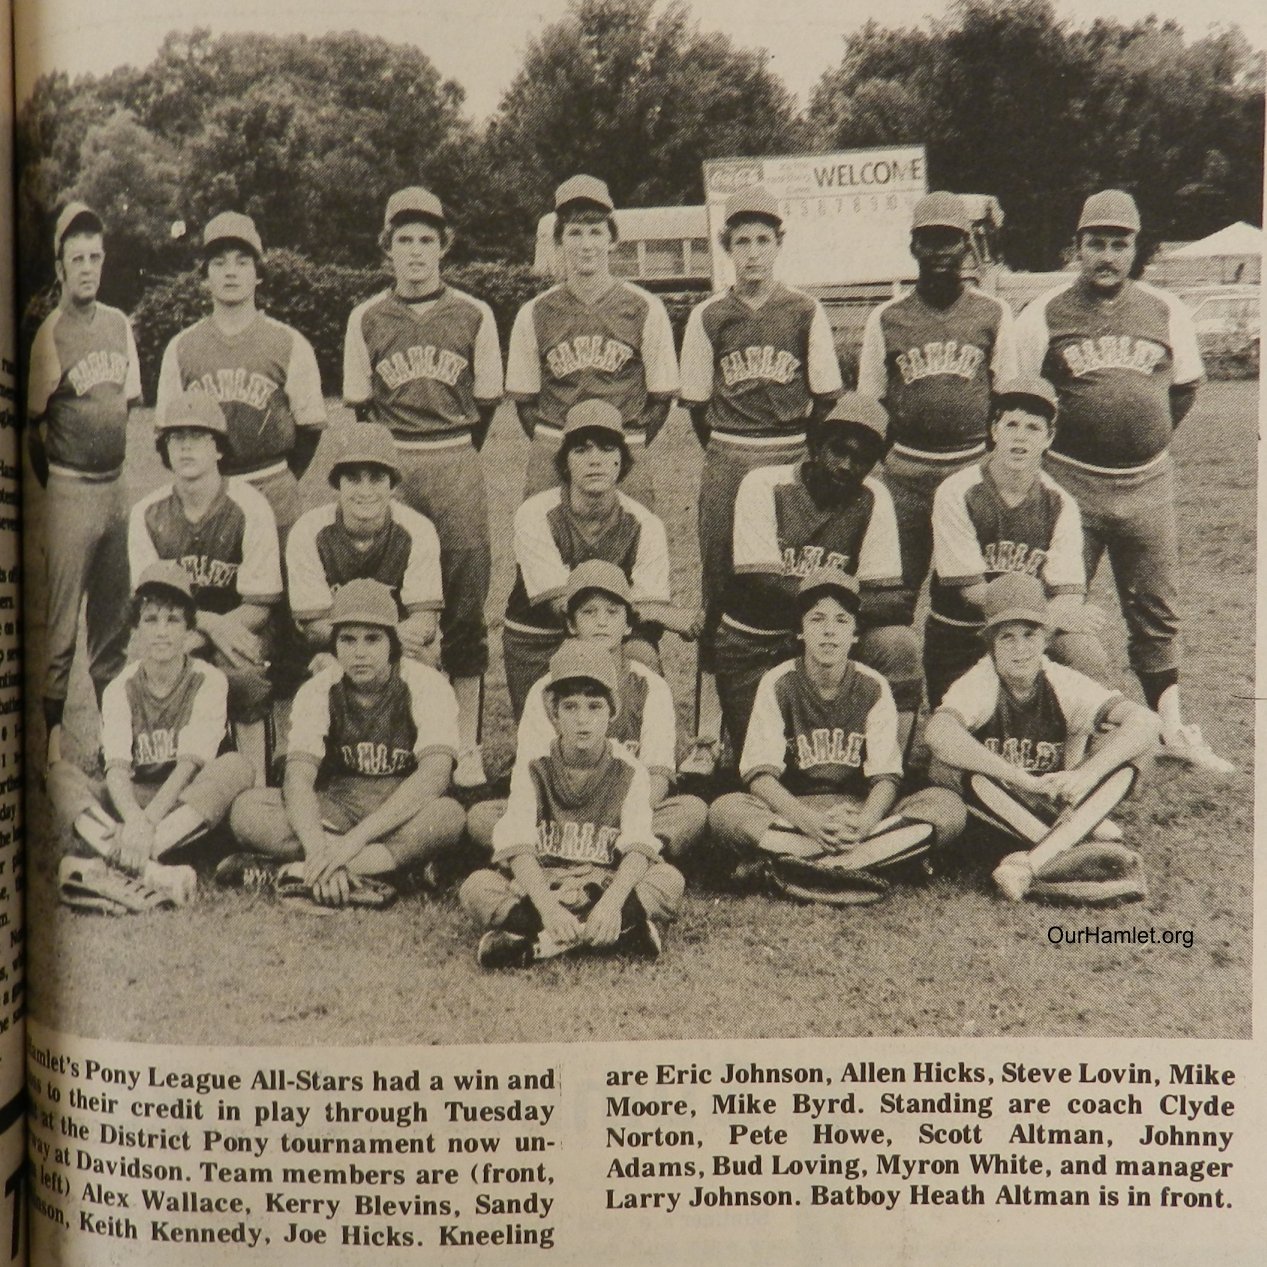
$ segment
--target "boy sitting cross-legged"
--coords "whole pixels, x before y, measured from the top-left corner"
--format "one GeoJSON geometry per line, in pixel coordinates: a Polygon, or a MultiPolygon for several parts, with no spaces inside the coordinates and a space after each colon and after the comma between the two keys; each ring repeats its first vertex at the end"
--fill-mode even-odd
{"type": "Polygon", "coordinates": [[[515,766],[507,810],[493,831],[493,867],[468,876],[459,893],[463,907],[487,930],[479,944],[477,960],[485,968],[520,966],[574,949],[623,950],[656,958],[661,948],[661,925],[675,918],[685,885],[681,873],[660,859],[660,843],[654,833],[647,771],[608,738],[617,707],[617,670],[608,651],[592,642],[569,640],[552,657],[545,709],[557,736],[547,756],[521,755],[515,766]]]}

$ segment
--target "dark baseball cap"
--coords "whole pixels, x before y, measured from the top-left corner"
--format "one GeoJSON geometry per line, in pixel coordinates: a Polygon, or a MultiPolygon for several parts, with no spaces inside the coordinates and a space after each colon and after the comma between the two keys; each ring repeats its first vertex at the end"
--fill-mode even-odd
{"type": "Polygon", "coordinates": [[[887,443],[888,413],[879,402],[868,396],[857,392],[847,392],[838,399],[820,426],[826,429],[843,428],[857,429],[866,432],[883,446],[887,443]]]}
{"type": "Polygon", "coordinates": [[[83,201],[72,201],[62,210],[57,219],[54,234],[54,254],[59,257],[64,240],[75,229],[98,233],[104,233],[104,225],[99,215],[83,201]]]}

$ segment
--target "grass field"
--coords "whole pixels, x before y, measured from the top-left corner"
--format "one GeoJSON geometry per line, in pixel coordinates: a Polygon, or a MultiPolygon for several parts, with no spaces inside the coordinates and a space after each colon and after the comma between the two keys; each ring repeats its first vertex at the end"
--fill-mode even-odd
{"type": "MultiPolygon", "coordinates": [[[[1178,437],[1186,709],[1242,773],[1225,789],[1169,766],[1161,767],[1117,818],[1144,856],[1152,894],[1147,905],[1093,914],[998,901],[981,862],[875,907],[841,912],[694,888],[660,962],[560,961],[525,974],[484,975],[473,962],[474,934],[452,897],[408,897],[387,912],[312,919],[251,897],[204,888],[195,908],[122,921],[75,915],[57,906],[53,876],[64,842],[51,840],[39,796],[29,799],[28,921],[30,1010],[39,1020],[94,1037],[171,1043],[290,1044],[426,1043],[862,1035],[1046,1035],[1248,1037],[1250,1025],[1254,686],[1255,506],[1258,397],[1254,383],[1209,384],[1178,437]],[[1089,925],[1192,931],[1193,945],[1054,947],[1048,929],[1089,925]]],[[[696,593],[695,500],[701,454],[680,411],[652,450],[661,512],[674,545],[674,593],[696,593]]],[[[501,412],[485,451],[496,565],[489,617],[499,618],[510,584],[509,521],[521,486],[526,447],[508,411],[501,412]]],[[[510,762],[509,719],[499,667],[490,676],[487,722],[490,767],[510,762]]],[[[128,470],[134,496],[154,486],[161,476],[145,414],[135,420],[128,470]]],[[[67,722],[85,759],[95,746],[97,721],[86,678],[78,665],[67,722]]],[[[1121,685],[1139,697],[1126,665],[1123,632],[1106,570],[1092,596],[1113,614],[1108,645],[1121,685]]],[[[694,652],[667,637],[665,665],[687,721],[694,652]]],[[[40,666],[43,630],[31,620],[27,645],[33,671],[40,666]]],[[[325,489],[321,459],[306,483],[315,498],[325,489]]],[[[30,734],[40,735],[35,688],[31,691],[30,734]]]]}

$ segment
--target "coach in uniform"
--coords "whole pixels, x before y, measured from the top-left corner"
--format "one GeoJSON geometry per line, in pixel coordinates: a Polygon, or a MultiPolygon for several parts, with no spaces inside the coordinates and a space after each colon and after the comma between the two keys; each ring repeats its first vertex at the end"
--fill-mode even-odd
{"type": "Polygon", "coordinates": [[[407,187],[388,198],[380,241],[393,275],[393,287],[358,306],[350,315],[345,342],[343,396],[360,420],[386,424],[395,438],[402,477],[396,496],[434,524],[440,542],[444,608],[441,618],[441,666],[451,679],[459,704],[461,750],[454,781],[460,786],[478,786],[486,781],[480,746],[484,675],[488,665],[488,637],[484,611],[491,569],[487,498],[479,452],[503,391],[501,352],[494,316],[487,304],[445,284],[441,265],[453,239],[446,212],[436,195],[420,187],[407,187]]]}
{"type": "Polygon", "coordinates": [[[688,321],[682,348],[682,398],[705,452],[698,503],[701,568],[706,627],[700,645],[701,682],[696,747],[683,761],[686,772],[708,773],[715,764],[721,721],[715,682],[715,642],[723,595],[732,568],[731,545],[735,500],[744,477],[759,466],[794,464],[804,456],[806,424],[823,419],[843,387],[830,324],[820,301],[777,281],[774,272],[785,231],[776,198],[759,186],[738,191],[727,201],[720,245],[732,257],[735,285],[695,307],[688,321]]]}
{"type": "Polygon", "coordinates": [[[1048,458],[1054,476],[1080,503],[1084,524],[1087,579],[1090,583],[1107,548],[1129,636],[1129,656],[1148,703],[1162,718],[1162,753],[1222,776],[1233,772],[1231,764],[1213,752],[1196,725],[1183,723],[1180,705],[1176,577],[1178,561],[1173,462],[1168,449],[1172,435],[1193,404],[1203,368],[1190,313],[1176,297],[1130,278],[1141,220],[1130,194],[1108,189],[1086,199],[1076,237],[1080,271],[1074,280],[1035,299],[1019,318],[1017,336],[1023,372],[1043,375],[1055,385],[1060,401],[1060,426],[1048,458]]]}
{"type": "Polygon", "coordinates": [[[663,304],[655,295],[611,276],[609,255],[618,237],[608,185],[596,178],[578,174],[556,189],[554,238],[563,261],[564,281],[526,303],[515,318],[508,351],[506,387],[516,404],[521,425],[532,441],[524,494],[525,499],[559,482],[554,460],[569,408],[583,400],[602,399],[615,407],[625,421],[635,465],[626,492],[654,510],[654,481],[644,455],[665,421],[679,385],[677,359],[671,326],[663,304]]]}
{"type": "Polygon", "coordinates": [[[98,698],[123,665],[122,613],[127,602],[126,505],[120,480],[130,408],[141,396],[138,356],[128,317],[97,300],[105,254],[102,220],[83,202],[70,202],[59,215],[54,233],[55,267],[61,290],[58,306],[41,324],[32,346],[28,380],[27,414],[33,469],[47,489],[45,516],[47,668],[43,693],[49,765],[60,759],[60,731],[75,648],[81,600],[87,594],[86,622],[89,671],[98,698]]]}

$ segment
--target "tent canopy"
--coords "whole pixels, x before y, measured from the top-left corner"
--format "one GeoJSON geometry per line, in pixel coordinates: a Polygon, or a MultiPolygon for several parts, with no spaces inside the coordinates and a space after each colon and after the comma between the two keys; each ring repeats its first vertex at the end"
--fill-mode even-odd
{"type": "Polygon", "coordinates": [[[1168,259],[1192,259],[1228,256],[1262,255],[1264,243],[1264,235],[1262,230],[1246,222],[1236,222],[1203,239],[1188,243],[1168,254],[1168,259]]]}

